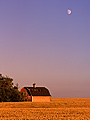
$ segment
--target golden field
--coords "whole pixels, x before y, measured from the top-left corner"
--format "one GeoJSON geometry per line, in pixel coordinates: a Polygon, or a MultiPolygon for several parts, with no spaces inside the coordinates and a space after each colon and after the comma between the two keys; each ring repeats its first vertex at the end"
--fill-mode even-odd
{"type": "Polygon", "coordinates": [[[90,120],[90,98],[53,98],[52,97],[51,102],[41,102],[43,103],[37,102],[39,103],[31,102],[1,102],[0,105],[0,120],[90,120]]]}

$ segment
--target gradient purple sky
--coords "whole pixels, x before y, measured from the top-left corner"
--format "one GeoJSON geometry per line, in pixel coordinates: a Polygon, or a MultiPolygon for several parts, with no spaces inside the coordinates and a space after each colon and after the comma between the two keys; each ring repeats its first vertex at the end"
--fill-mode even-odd
{"type": "Polygon", "coordinates": [[[32,86],[33,83],[36,82],[38,86],[44,86],[50,89],[52,97],[90,97],[90,0],[0,0],[0,73],[8,76],[14,78],[14,84],[19,83],[20,88],[24,86],[32,86]],[[68,8],[72,10],[72,14],[68,16],[67,12],[68,8]]]}

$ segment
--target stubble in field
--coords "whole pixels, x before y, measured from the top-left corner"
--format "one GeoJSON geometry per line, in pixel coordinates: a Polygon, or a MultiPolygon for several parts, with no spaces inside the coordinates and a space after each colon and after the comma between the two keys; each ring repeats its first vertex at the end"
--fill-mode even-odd
{"type": "Polygon", "coordinates": [[[32,102],[4,102],[0,103],[0,120],[90,120],[90,99],[88,98],[53,98],[52,97],[51,102],[45,102],[47,103],[43,102],[42,103],[38,102],[39,103],[32,102]]]}

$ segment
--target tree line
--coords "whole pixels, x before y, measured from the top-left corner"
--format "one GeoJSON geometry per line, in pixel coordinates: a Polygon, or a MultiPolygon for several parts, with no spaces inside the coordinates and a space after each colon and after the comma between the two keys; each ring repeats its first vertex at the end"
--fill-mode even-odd
{"type": "Polygon", "coordinates": [[[15,85],[14,86],[13,79],[7,76],[2,76],[4,75],[0,74],[0,102],[15,102],[24,101],[24,97],[23,93],[21,93],[18,89],[18,85],[19,84],[15,85]]]}

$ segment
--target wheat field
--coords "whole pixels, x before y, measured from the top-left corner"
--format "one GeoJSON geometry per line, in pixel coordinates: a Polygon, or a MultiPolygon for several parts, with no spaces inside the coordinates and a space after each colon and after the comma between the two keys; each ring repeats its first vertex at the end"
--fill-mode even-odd
{"type": "Polygon", "coordinates": [[[0,105],[0,120],[90,120],[90,98],[53,98],[52,97],[51,102],[40,102],[42,103],[38,102],[39,103],[31,102],[1,102],[0,105]]]}

